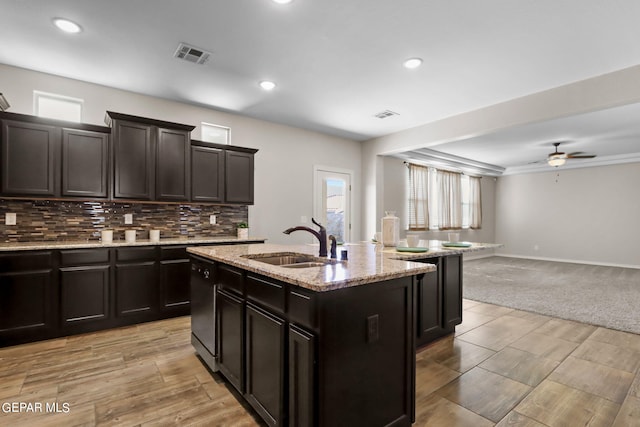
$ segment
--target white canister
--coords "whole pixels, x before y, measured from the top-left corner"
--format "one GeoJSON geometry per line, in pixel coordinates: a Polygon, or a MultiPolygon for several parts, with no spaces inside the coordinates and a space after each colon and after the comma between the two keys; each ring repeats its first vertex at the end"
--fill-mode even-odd
{"type": "Polygon", "coordinates": [[[385,211],[385,216],[381,220],[382,238],[382,242],[384,246],[394,247],[398,245],[400,234],[400,222],[399,218],[395,215],[395,211],[385,211]]]}
{"type": "Polygon", "coordinates": [[[159,242],[160,238],[160,230],[150,230],[149,233],[150,238],[149,236],[151,242],[159,242]]]}
{"type": "Polygon", "coordinates": [[[102,230],[101,233],[101,240],[103,244],[107,244],[112,243],[113,239],[113,230],[102,230]]]}
{"type": "Polygon", "coordinates": [[[136,239],[136,230],[126,230],[125,233],[125,241],[128,243],[135,243],[136,239]]]}

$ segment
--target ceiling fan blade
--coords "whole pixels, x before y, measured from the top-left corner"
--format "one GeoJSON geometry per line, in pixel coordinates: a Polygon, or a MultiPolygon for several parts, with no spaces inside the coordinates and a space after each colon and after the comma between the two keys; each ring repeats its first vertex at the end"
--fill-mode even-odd
{"type": "Polygon", "coordinates": [[[570,154],[566,156],[569,159],[585,159],[594,158],[597,156],[595,155],[574,155],[570,154]]]}

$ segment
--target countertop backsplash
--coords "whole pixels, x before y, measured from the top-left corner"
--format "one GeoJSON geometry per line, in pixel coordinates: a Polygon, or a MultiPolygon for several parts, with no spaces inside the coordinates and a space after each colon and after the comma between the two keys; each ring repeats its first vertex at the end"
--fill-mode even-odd
{"type": "Polygon", "coordinates": [[[30,242],[72,240],[98,241],[102,230],[109,229],[114,231],[113,241],[124,240],[124,230],[137,230],[137,239],[149,239],[149,230],[154,229],[160,230],[162,238],[204,238],[225,235],[235,235],[238,222],[248,222],[248,206],[186,204],[150,204],[129,202],[37,200],[28,201],[9,199],[0,199],[0,237],[3,242],[30,242]],[[15,213],[17,217],[16,225],[5,225],[5,213],[15,213]],[[125,225],[124,214],[133,214],[133,224],[125,225]],[[216,215],[216,225],[210,224],[210,215],[216,215]]]}

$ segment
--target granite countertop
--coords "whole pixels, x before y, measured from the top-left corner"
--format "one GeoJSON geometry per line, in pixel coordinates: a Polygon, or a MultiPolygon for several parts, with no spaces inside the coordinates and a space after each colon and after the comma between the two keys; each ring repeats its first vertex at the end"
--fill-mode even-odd
{"type": "Polygon", "coordinates": [[[243,256],[269,253],[280,254],[293,252],[317,256],[318,250],[317,245],[295,245],[255,244],[213,247],[204,246],[188,248],[188,252],[259,274],[319,292],[339,289],[435,271],[437,267],[433,264],[411,261],[413,259],[421,259],[481,250],[501,246],[487,243],[474,243],[468,248],[444,248],[430,242],[429,251],[422,253],[407,253],[399,252],[394,248],[386,248],[371,243],[353,244],[338,247],[338,256],[342,250],[348,250],[348,260],[317,267],[297,268],[287,268],[268,264],[243,256]]]}
{"type": "Polygon", "coordinates": [[[203,244],[251,243],[264,242],[266,238],[256,237],[251,237],[247,239],[239,239],[233,235],[204,238],[162,238],[157,242],[153,242],[147,239],[138,239],[133,243],[128,243],[123,240],[115,240],[111,243],[105,244],[97,240],[48,241],[34,242],[10,242],[0,243],[0,252],[7,251],[38,250],[63,249],[96,248],[123,247],[149,246],[158,245],[180,245],[203,244]]]}

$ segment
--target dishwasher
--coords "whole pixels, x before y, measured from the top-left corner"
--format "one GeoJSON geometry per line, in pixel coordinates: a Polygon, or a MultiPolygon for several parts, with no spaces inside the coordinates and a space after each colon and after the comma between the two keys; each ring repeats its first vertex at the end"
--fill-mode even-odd
{"type": "Polygon", "coordinates": [[[216,286],[214,280],[214,264],[191,255],[191,271],[190,278],[191,300],[191,343],[196,349],[198,354],[207,366],[214,372],[218,371],[217,361],[216,334],[215,320],[216,296],[216,286]]]}

